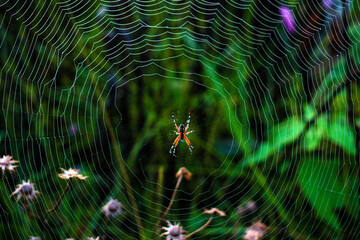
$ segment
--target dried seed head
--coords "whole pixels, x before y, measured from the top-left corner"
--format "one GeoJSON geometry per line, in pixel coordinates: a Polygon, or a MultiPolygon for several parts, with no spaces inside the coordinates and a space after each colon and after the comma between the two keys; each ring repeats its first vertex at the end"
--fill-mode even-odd
{"type": "Polygon", "coordinates": [[[225,212],[222,211],[216,208],[210,208],[212,209],[208,210],[205,209],[203,213],[208,214],[218,214],[220,216],[226,216],[225,212]]]}
{"type": "Polygon", "coordinates": [[[2,158],[0,158],[0,168],[2,169],[3,173],[4,173],[7,168],[10,172],[16,171],[15,170],[15,168],[19,166],[13,165],[14,164],[19,162],[15,160],[11,160],[12,158],[12,156],[7,155],[6,157],[4,154],[2,158]]]}
{"type": "Polygon", "coordinates": [[[22,184],[18,184],[16,190],[10,195],[12,196],[16,194],[18,194],[17,201],[18,201],[23,197],[25,200],[30,201],[31,201],[38,196],[36,195],[41,193],[40,192],[34,189],[34,183],[30,183],[30,180],[27,181],[29,182],[25,182],[23,179],[22,184]]]}
{"type": "Polygon", "coordinates": [[[118,201],[115,199],[113,199],[111,198],[108,203],[104,206],[103,206],[102,210],[104,213],[106,217],[115,217],[121,213],[122,211],[122,204],[118,201]]]}
{"type": "Polygon", "coordinates": [[[76,178],[83,180],[84,180],[88,177],[86,176],[84,176],[78,173],[79,171],[79,169],[74,169],[70,168],[69,170],[62,169],[63,171],[63,173],[57,175],[61,178],[63,179],[67,179],[76,178]]]}
{"type": "Polygon", "coordinates": [[[262,236],[258,231],[251,229],[246,229],[246,233],[245,234],[242,238],[246,240],[259,240],[262,236]]]}
{"type": "Polygon", "coordinates": [[[258,221],[254,223],[251,227],[253,229],[264,232],[267,231],[268,227],[260,221],[258,221]]]}
{"type": "Polygon", "coordinates": [[[244,234],[243,239],[248,240],[258,240],[264,236],[265,236],[266,233],[268,229],[268,227],[264,224],[260,222],[262,221],[258,221],[246,229],[245,236],[244,234]]]}
{"type": "Polygon", "coordinates": [[[175,224],[171,224],[168,220],[167,222],[169,226],[167,227],[162,227],[163,231],[164,230],[166,231],[160,235],[162,236],[166,235],[166,240],[184,240],[186,235],[182,234],[186,232],[180,224],[181,223],[175,224]]]}
{"type": "Polygon", "coordinates": [[[192,175],[192,173],[188,171],[185,167],[181,167],[176,174],[176,176],[177,178],[181,176],[185,177],[187,180],[190,180],[192,175]]]}

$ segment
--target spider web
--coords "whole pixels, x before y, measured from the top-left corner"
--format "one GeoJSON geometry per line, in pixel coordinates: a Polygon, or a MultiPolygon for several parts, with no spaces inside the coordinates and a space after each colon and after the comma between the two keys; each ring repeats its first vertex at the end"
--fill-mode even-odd
{"type": "Polygon", "coordinates": [[[252,222],[260,220],[269,226],[267,238],[313,239],[358,238],[359,187],[359,119],[358,96],[360,27],[358,16],[359,1],[320,0],[316,1],[201,1],[162,0],[158,1],[0,1],[0,85],[1,89],[0,154],[9,155],[20,161],[15,175],[4,175],[13,187],[22,180],[30,179],[42,195],[31,207],[33,212],[40,215],[55,204],[66,184],[57,174],[61,168],[76,168],[89,178],[74,183],[59,207],[49,218],[45,229],[9,199],[4,183],[0,186],[1,232],[4,239],[25,239],[36,236],[46,239],[83,239],[93,236],[103,239],[151,239],[156,221],[168,205],[176,183],[175,172],[184,166],[193,173],[192,180],[182,182],[172,207],[165,219],[180,223],[190,233],[208,221],[202,210],[216,207],[228,213],[226,218],[216,217],[207,228],[196,235],[194,239],[240,239],[252,222]],[[194,147],[192,155],[185,142],[178,143],[175,157],[168,152],[176,136],[171,116],[173,112],[178,125],[186,122],[189,112],[191,116],[189,139],[194,147]],[[123,214],[107,221],[100,210],[112,196],[123,204],[123,214]],[[135,208],[131,198],[132,192],[136,201],[135,208]],[[255,209],[246,208],[252,202],[255,209]]]}

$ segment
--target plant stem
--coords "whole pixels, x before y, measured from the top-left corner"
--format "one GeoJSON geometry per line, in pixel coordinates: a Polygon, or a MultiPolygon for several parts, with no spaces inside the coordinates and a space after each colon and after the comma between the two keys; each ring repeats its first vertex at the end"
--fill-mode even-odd
{"type": "MultiPolygon", "coordinates": [[[[124,160],[121,155],[121,153],[116,136],[115,131],[110,119],[106,106],[105,102],[102,96],[102,92],[98,84],[95,80],[95,73],[89,67],[89,72],[91,81],[94,88],[104,115],[105,124],[110,135],[111,141],[113,146],[115,150],[115,155],[118,160],[120,167],[121,174],[124,179],[126,189],[130,199],[129,199],[131,204],[133,213],[135,216],[135,220],[138,228],[139,234],[141,239],[145,239],[144,231],[142,225],[141,219],[139,214],[137,205],[132,188],[130,186],[130,179],[125,166],[124,160]]],[[[84,56],[90,56],[91,54],[84,48],[83,48],[77,50],[84,53],[84,56]]],[[[94,60],[87,58],[86,62],[89,66],[94,60]]],[[[110,66],[106,60],[101,59],[100,63],[101,62],[105,62],[104,65],[110,67],[110,66]]],[[[80,41],[82,42],[80,36],[78,36],[80,41]]],[[[98,57],[102,58],[99,55],[98,57]]],[[[82,44],[86,45],[85,43],[82,44]]]]}
{"type": "Polygon", "coordinates": [[[44,220],[44,219],[30,211],[31,210],[26,210],[28,211],[28,215],[31,217],[35,218],[41,221],[42,221],[43,224],[44,220]]]}
{"type": "Polygon", "coordinates": [[[208,226],[212,220],[214,215],[215,214],[212,214],[208,221],[202,226],[193,232],[185,236],[185,239],[188,239],[189,238],[198,232],[202,230],[208,226]]]}
{"type": "Polygon", "coordinates": [[[20,204],[19,205],[23,207],[23,208],[26,212],[29,217],[36,219],[38,223],[43,230],[48,230],[48,224],[45,218],[47,217],[45,216],[40,217],[39,215],[33,213],[30,208],[29,203],[30,202],[26,201],[26,205],[20,204]]]}
{"type": "Polygon", "coordinates": [[[71,185],[72,178],[69,178],[67,185],[64,190],[62,194],[57,202],[54,206],[53,208],[48,210],[47,213],[48,214],[56,210],[59,206],[62,201],[62,200],[66,194],[69,189],[71,185]]]}
{"type": "MultiPolygon", "coordinates": [[[[162,202],[163,198],[163,193],[164,175],[164,167],[162,164],[159,168],[158,173],[158,178],[156,192],[156,199],[155,197],[154,202],[158,202],[156,203],[162,202]]],[[[156,213],[157,212],[161,211],[161,205],[157,205],[153,207],[156,213]]]]}
{"type": "Polygon", "coordinates": [[[255,177],[254,178],[264,191],[264,194],[270,202],[275,208],[283,222],[288,226],[288,230],[291,237],[295,239],[312,239],[310,238],[305,236],[295,230],[298,227],[292,223],[292,218],[286,211],[281,202],[278,198],[276,194],[272,191],[270,187],[267,183],[267,180],[265,176],[254,166],[250,167],[254,173],[255,177]]]}
{"type": "Polygon", "coordinates": [[[173,193],[172,196],[172,197],[169,204],[167,208],[159,220],[159,223],[163,220],[169,211],[173,203],[178,189],[183,178],[183,175],[180,175],[179,177],[173,193]]]}
{"type": "Polygon", "coordinates": [[[158,220],[156,225],[154,229],[153,239],[154,239],[155,233],[158,227],[161,222],[165,217],[171,208],[171,207],[173,203],[178,189],[183,178],[183,177],[182,173],[179,177],[173,193],[169,204],[168,206],[161,217],[158,220]]]}
{"type": "MultiPolygon", "coordinates": [[[[128,174],[126,168],[123,158],[122,158],[120,149],[117,140],[114,128],[112,124],[108,113],[106,109],[106,105],[101,95],[101,91],[99,90],[98,86],[94,80],[93,81],[93,83],[95,87],[96,93],[99,99],[100,104],[103,108],[104,116],[105,123],[108,129],[113,146],[114,146],[116,158],[117,158],[120,166],[121,173],[123,177],[125,182],[125,186],[130,199],[130,204],[131,202],[133,212],[135,216],[135,220],[138,228],[139,234],[143,240],[145,238],[144,231],[142,225],[141,219],[139,214],[137,205],[133,191],[130,184],[130,179],[128,174]]],[[[94,79],[94,76],[91,78],[94,79]]]]}
{"type": "Polygon", "coordinates": [[[4,173],[3,176],[3,181],[5,184],[7,191],[8,189],[8,193],[9,193],[11,197],[10,196],[11,200],[16,201],[14,199],[11,195],[12,193],[11,188],[9,184],[8,179],[4,173]]]}

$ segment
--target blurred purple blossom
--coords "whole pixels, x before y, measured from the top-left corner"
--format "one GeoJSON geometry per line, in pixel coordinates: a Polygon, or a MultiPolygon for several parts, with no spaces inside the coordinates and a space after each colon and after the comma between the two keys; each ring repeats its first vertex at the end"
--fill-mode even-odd
{"type": "Polygon", "coordinates": [[[332,6],[333,0],[323,0],[322,4],[324,8],[330,8],[332,6]]]}
{"type": "Polygon", "coordinates": [[[74,124],[70,125],[70,126],[68,130],[71,135],[75,135],[78,131],[78,125],[77,124],[74,124]]]}
{"type": "Polygon", "coordinates": [[[279,9],[279,11],[281,15],[283,21],[286,29],[291,33],[293,33],[295,30],[295,20],[291,10],[287,7],[285,6],[281,6],[279,9]]]}

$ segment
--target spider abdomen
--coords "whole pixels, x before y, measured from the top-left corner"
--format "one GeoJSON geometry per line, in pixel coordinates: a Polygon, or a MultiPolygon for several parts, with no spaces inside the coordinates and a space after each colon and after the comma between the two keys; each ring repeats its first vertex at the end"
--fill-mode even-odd
{"type": "Polygon", "coordinates": [[[177,136],[173,143],[172,147],[171,147],[169,152],[173,154],[175,157],[175,150],[177,145],[179,141],[184,142],[186,142],[189,147],[190,153],[192,153],[192,146],[189,139],[188,139],[186,135],[187,135],[194,131],[188,131],[189,126],[190,122],[190,113],[185,127],[185,124],[180,124],[179,127],[176,125],[174,114],[172,114],[172,119],[177,131],[174,132],[178,135],[177,136]]]}
{"type": "Polygon", "coordinates": [[[180,134],[180,138],[182,142],[185,140],[185,136],[184,132],[181,132],[180,134]]]}

